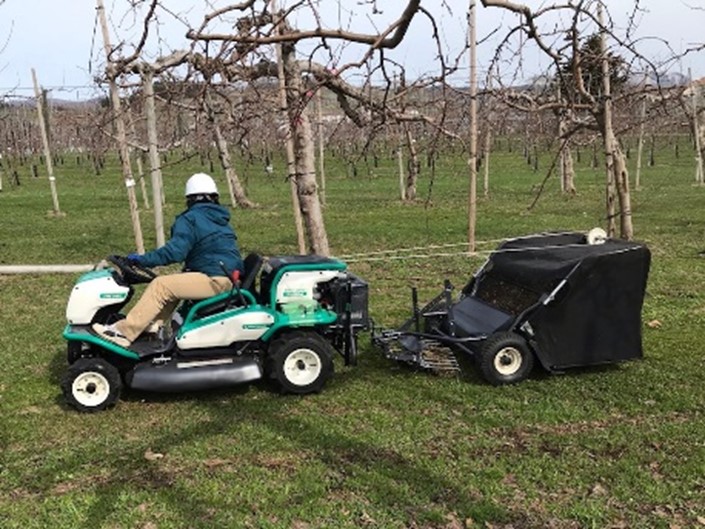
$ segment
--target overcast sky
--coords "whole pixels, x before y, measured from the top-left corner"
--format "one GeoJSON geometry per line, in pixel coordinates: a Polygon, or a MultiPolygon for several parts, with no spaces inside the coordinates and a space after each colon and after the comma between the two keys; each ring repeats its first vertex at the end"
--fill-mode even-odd
{"type": "MultiPolygon", "coordinates": [[[[35,68],[41,85],[51,89],[55,98],[74,99],[99,92],[91,88],[93,75],[99,74],[104,62],[100,29],[96,25],[95,0],[5,0],[0,6],[0,95],[12,94],[22,96],[31,94],[31,68],[35,68]],[[85,87],[79,94],[73,87],[85,87]]],[[[640,0],[643,12],[636,17],[639,23],[638,36],[659,38],[642,40],[640,49],[655,60],[661,60],[670,55],[666,43],[676,52],[684,51],[695,44],[705,42],[705,0],[640,0]]],[[[371,32],[371,23],[381,26],[397,17],[405,0],[378,0],[377,5],[384,13],[372,16],[369,7],[360,7],[360,0],[320,0],[327,23],[371,32]]],[[[167,0],[173,15],[161,12],[158,33],[160,44],[152,43],[153,54],[186,47],[186,22],[196,26],[202,21],[206,2],[202,0],[167,0]]],[[[394,52],[394,58],[406,66],[411,75],[434,72],[436,51],[429,36],[431,25],[422,17],[416,17],[402,46],[394,52]]],[[[422,3],[438,17],[447,56],[451,57],[461,51],[466,35],[465,15],[468,0],[426,0],[422,3]]],[[[140,26],[139,19],[126,14],[127,0],[104,0],[111,23],[114,44],[120,38],[133,43],[140,26]]],[[[500,24],[514,22],[517,18],[499,10],[479,7],[477,16],[480,37],[485,36],[500,24]]],[[[694,77],[705,76],[705,52],[687,57],[670,70],[686,74],[691,67],[694,77]]],[[[634,0],[608,0],[609,10],[619,28],[625,28],[634,0]]],[[[537,55],[528,54],[522,66],[523,78],[540,72],[541,62],[537,55]]],[[[479,55],[480,68],[489,63],[498,36],[481,44],[479,55]]],[[[533,8],[550,3],[527,0],[533,8]]],[[[224,5],[232,2],[210,0],[210,5],[224,5]]],[[[355,50],[337,50],[342,56],[355,50]]]]}

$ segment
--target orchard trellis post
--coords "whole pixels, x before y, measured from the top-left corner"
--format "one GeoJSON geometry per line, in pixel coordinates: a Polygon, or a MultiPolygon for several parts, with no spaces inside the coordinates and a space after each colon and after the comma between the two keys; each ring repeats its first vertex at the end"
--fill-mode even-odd
{"type": "Polygon", "coordinates": [[[165,235],[163,215],[163,206],[164,202],[161,163],[158,150],[158,139],[154,86],[154,76],[153,69],[146,67],[142,69],[143,92],[144,98],[144,108],[147,126],[148,147],[150,170],[150,179],[152,191],[152,199],[154,210],[156,240],[158,248],[165,244],[165,235]]]}
{"type": "Polygon", "coordinates": [[[63,216],[60,209],[56,184],[56,179],[54,173],[52,156],[48,138],[47,125],[45,121],[45,110],[43,102],[43,97],[37,80],[36,71],[32,67],[31,71],[35,96],[44,155],[45,156],[48,178],[51,192],[53,207],[53,214],[56,216],[63,216]]]}
{"type": "Polygon", "coordinates": [[[570,134],[569,126],[570,122],[570,108],[562,104],[563,103],[563,97],[559,82],[557,83],[556,90],[556,96],[557,100],[561,105],[556,111],[558,138],[560,142],[559,153],[560,182],[561,192],[573,195],[576,194],[575,181],[575,173],[572,153],[569,142],[570,134]]]}
{"type": "MultiPolygon", "coordinates": [[[[137,168],[137,174],[145,210],[149,210],[150,206],[149,198],[144,177],[144,169],[142,161],[142,151],[138,148],[134,148],[130,151],[136,151],[136,155],[134,157],[137,168]]],[[[138,137],[134,119],[132,113],[128,111],[130,126],[130,131],[132,136],[132,140],[136,145],[138,142],[138,137]]]]}
{"type": "Polygon", "coordinates": [[[316,91],[316,103],[317,123],[318,145],[319,170],[320,188],[320,196],[322,205],[326,206],[326,187],[325,164],[325,150],[324,127],[322,111],[322,88],[318,87],[316,91]]]}
{"type": "Polygon", "coordinates": [[[641,174],[643,155],[644,138],[647,102],[647,96],[643,95],[640,107],[639,129],[637,151],[637,155],[635,175],[635,189],[638,190],[641,188],[641,174]]]}
{"type": "MultiPolygon", "coordinates": [[[[279,96],[282,116],[285,118],[285,127],[286,135],[285,140],[286,150],[287,178],[290,184],[295,225],[297,236],[298,249],[300,254],[306,254],[306,244],[303,225],[303,219],[301,211],[296,180],[296,158],[292,127],[289,115],[289,107],[287,95],[287,86],[284,65],[284,53],[282,48],[282,44],[276,44],[277,62],[277,69],[279,96]]],[[[277,13],[277,4],[276,0],[272,0],[270,6],[275,18],[274,22],[277,34],[281,34],[282,30],[279,24],[277,13]]]]}
{"type": "Polygon", "coordinates": [[[116,73],[113,68],[111,55],[113,50],[111,45],[103,0],[97,0],[97,10],[103,36],[104,47],[107,61],[107,66],[106,70],[110,89],[110,94],[116,128],[116,133],[124,180],[127,191],[136,249],[140,253],[144,253],[145,249],[135,190],[135,184],[130,161],[126,130],[117,83],[115,79],[116,73]]]}
{"type": "Polygon", "coordinates": [[[469,156],[468,160],[469,170],[468,213],[468,252],[474,252],[476,245],[477,194],[477,84],[476,25],[476,0],[470,0],[468,16],[469,64],[470,110],[469,122],[470,122],[469,156]]]}
{"type": "Polygon", "coordinates": [[[693,126],[694,139],[696,155],[695,159],[696,163],[695,182],[701,185],[705,184],[705,177],[703,163],[703,149],[700,126],[698,113],[699,109],[698,100],[699,102],[699,88],[698,84],[692,81],[692,75],[689,69],[689,76],[691,79],[690,92],[693,126]]]}
{"type": "Polygon", "coordinates": [[[487,79],[486,94],[485,99],[486,115],[484,116],[486,125],[485,126],[482,152],[483,172],[483,195],[485,198],[489,198],[490,175],[490,156],[492,137],[492,130],[490,124],[494,122],[492,108],[493,102],[491,98],[492,88],[491,74],[487,74],[487,79]]]}
{"type": "Polygon", "coordinates": [[[405,177],[404,166],[403,143],[403,139],[402,128],[400,124],[397,133],[398,137],[396,153],[398,170],[399,189],[400,193],[400,198],[403,202],[406,198],[406,194],[405,177]]]}

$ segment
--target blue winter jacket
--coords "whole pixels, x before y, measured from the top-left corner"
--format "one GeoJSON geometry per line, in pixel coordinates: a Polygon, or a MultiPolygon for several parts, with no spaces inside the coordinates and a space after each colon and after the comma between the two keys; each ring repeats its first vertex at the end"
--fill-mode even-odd
{"type": "Polygon", "coordinates": [[[162,266],[179,262],[184,262],[184,270],[201,272],[209,276],[224,276],[223,264],[229,275],[235,268],[243,272],[243,265],[237,242],[237,236],[229,223],[231,215],[226,208],[218,204],[201,202],[193,205],[177,216],[171,229],[171,238],[165,245],[141,256],[140,263],[147,267],[162,266]]]}

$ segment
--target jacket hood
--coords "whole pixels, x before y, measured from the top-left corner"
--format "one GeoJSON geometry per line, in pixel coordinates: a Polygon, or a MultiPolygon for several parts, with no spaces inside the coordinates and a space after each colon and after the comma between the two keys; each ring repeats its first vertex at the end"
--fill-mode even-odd
{"type": "Polygon", "coordinates": [[[219,225],[228,225],[231,218],[230,212],[226,208],[221,205],[212,203],[196,203],[189,208],[188,211],[196,212],[200,215],[206,217],[213,222],[219,225]]]}

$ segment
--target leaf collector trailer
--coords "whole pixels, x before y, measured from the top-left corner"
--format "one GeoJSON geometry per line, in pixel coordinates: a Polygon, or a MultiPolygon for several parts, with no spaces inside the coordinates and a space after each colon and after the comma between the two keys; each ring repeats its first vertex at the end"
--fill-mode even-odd
{"type": "Polygon", "coordinates": [[[569,368],[614,363],[643,357],[641,313],[650,264],[650,252],[645,245],[634,242],[588,236],[576,233],[547,233],[507,240],[499,246],[453,300],[453,285],[447,281],[442,292],[420,309],[414,291],[412,295],[413,315],[398,329],[375,332],[374,341],[390,359],[431,369],[459,369],[455,354],[465,354],[473,358],[484,378],[493,385],[515,383],[526,379],[536,363],[549,372],[557,373],[569,368]]]}
{"type": "Polygon", "coordinates": [[[72,290],[66,310],[67,370],[60,385],[68,403],[81,412],[101,411],[116,404],[123,388],[170,393],[229,387],[268,378],[285,393],[306,394],[321,391],[334,371],[333,357],[338,353],[346,365],[356,365],[358,333],[372,329],[372,342],[391,360],[424,368],[459,370],[456,354],[472,357],[486,380],[495,385],[519,382],[527,377],[536,363],[551,373],[574,367],[616,362],[642,357],[641,313],[651,253],[643,244],[607,239],[593,245],[580,233],[536,235],[509,240],[499,246],[456,297],[448,280],[440,294],[420,309],[414,289],[412,293],[413,316],[397,329],[375,329],[368,315],[368,285],[339,260],[320,256],[247,256],[242,281],[235,277],[231,291],[197,302],[183,302],[165,334],[144,334],[126,349],[95,334],[91,325],[116,321],[134,293],[134,285],[151,281],[155,274],[119,256],[112,256],[100,267],[79,277],[72,290]]]}

